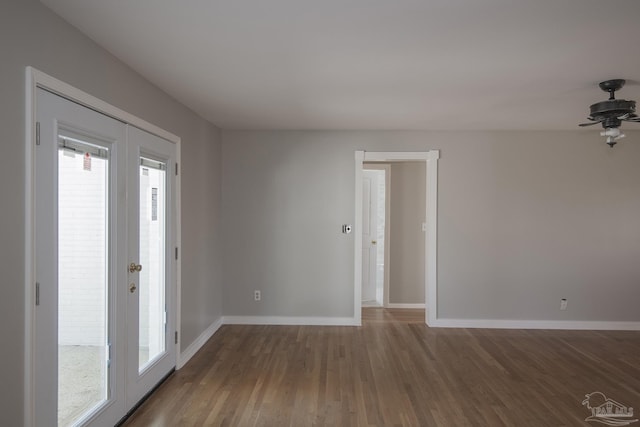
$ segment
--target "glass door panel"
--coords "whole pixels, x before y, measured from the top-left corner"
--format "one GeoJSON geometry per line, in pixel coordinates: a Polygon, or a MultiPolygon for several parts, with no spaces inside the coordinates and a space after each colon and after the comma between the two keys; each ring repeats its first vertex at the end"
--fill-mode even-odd
{"type": "Polygon", "coordinates": [[[172,206],[174,202],[176,145],[156,136],[129,125],[127,155],[129,179],[128,184],[129,203],[128,240],[128,272],[129,288],[127,306],[128,327],[127,332],[127,349],[129,364],[127,368],[127,404],[133,405],[158,383],[175,367],[176,347],[174,343],[175,325],[174,317],[176,272],[174,266],[174,242],[176,230],[175,214],[172,206]]]}
{"type": "Polygon", "coordinates": [[[107,148],[94,145],[63,133],[58,136],[58,359],[58,426],[75,425],[108,399],[109,337],[108,329],[109,267],[109,157],[107,148]]]}
{"type": "Polygon", "coordinates": [[[159,356],[165,352],[166,321],[165,304],[166,262],[166,164],[152,159],[140,157],[139,178],[139,253],[140,263],[143,267],[139,274],[139,302],[138,371],[141,372],[159,356]]]}
{"type": "Polygon", "coordinates": [[[41,89],[37,89],[37,122],[40,126],[41,142],[34,149],[35,198],[34,249],[35,268],[33,330],[34,426],[55,426],[114,425],[175,367],[176,347],[174,343],[177,275],[174,263],[174,243],[177,235],[175,201],[177,149],[173,143],[41,89]]]}

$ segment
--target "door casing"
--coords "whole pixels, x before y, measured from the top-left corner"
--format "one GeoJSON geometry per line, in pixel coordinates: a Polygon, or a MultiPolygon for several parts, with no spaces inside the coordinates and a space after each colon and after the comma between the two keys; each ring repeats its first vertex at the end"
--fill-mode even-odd
{"type": "Polygon", "coordinates": [[[361,325],[362,265],[362,173],[364,162],[418,161],[424,161],[426,165],[426,211],[425,256],[425,324],[434,326],[437,319],[437,214],[438,170],[439,150],[431,150],[423,152],[369,152],[358,150],[355,154],[355,202],[354,235],[354,324],[361,325]]]}

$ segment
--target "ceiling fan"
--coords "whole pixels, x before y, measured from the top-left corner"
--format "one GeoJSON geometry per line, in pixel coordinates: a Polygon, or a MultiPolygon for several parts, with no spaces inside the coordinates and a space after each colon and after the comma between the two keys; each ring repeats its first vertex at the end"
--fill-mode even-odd
{"type": "Polygon", "coordinates": [[[616,99],[614,94],[618,90],[622,88],[626,82],[624,79],[613,79],[599,83],[599,87],[604,91],[609,93],[609,99],[604,101],[598,102],[590,106],[590,115],[588,119],[590,122],[579,124],[581,127],[594,125],[600,123],[605,130],[600,135],[607,137],[606,142],[612,148],[617,142],[617,140],[625,136],[619,129],[623,121],[640,123],[640,118],[636,114],[636,102],[630,100],[616,99]]]}

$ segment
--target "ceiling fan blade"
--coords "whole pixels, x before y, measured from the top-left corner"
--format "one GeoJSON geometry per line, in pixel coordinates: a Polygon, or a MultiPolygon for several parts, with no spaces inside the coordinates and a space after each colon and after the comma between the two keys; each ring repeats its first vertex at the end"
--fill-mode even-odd
{"type": "Polygon", "coordinates": [[[634,115],[634,116],[629,117],[621,120],[624,120],[622,121],[635,122],[640,122],[640,117],[634,115]]]}
{"type": "Polygon", "coordinates": [[[599,120],[601,121],[595,121],[588,123],[582,123],[578,125],[581,127],[589,126],[593,125],[598,124],[603,122],[603,120],[599,120]]]}

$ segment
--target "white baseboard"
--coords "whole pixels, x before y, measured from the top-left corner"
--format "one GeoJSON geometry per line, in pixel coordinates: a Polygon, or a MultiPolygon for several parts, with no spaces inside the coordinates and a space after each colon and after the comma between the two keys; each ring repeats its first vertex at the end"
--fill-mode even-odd
{"type": "MultiPolygon", "coordinates": [[[[525,320],[487,319],[450,319],[438,318],[429,327],[456,328],[516,329],[542,329],[565,330],[607,330],[630,331],[640,331],[640,322],[608,321],[579,321],[525,320]]],[[[326,326],[360,326],[353,317],[305,317],[283,316],[223,316],[212,324],[180,354],[176,369],[182,368],[215,333],[223,324],[250,325],[303,325],[326,326]]],[[[424,308],[424,304],[390,304],[388,308],[424,308]]]]}
{"type": "Polygon", "coordinates": [[[499,329],[544,329],[567,330],[609,330],[640,331],[640,322],[608,321],[577,321],[535,320],[517,320],[495,319],[449,319],[437,318],[429,327],[458,328],[476,328],[499,329]]]}
{"type": "Polygon", "coordinates": [[[223,324],[223,318],[220,318],[214,322],[183,351],[181,353],[178,359],[176,370],[182,368],[197,352],[217,331],[223,324]]]}
{"type": "Polygon", "coordinates": [[[423,303],[390,303],[384,308],[401,309],[425,309],[425,304],[423,303]]]}
{"type": "Polygon", "coordinates": [[[305,325],[328,326],[359,326],[355,319],[351,317],[306,317],[284,316],[223,316],[223,324],[250,325],[305,325]]]}
{"type": "Polygon", "coordinates": [[[306,325],[329,326],[360,326],[353,317],[301,317],[279,316],[223,316],[212,324],[180,354],[176,368],[177,370],[183,367],[197,352],[217,331],[223,324],[254,325],[306,325]]]}

